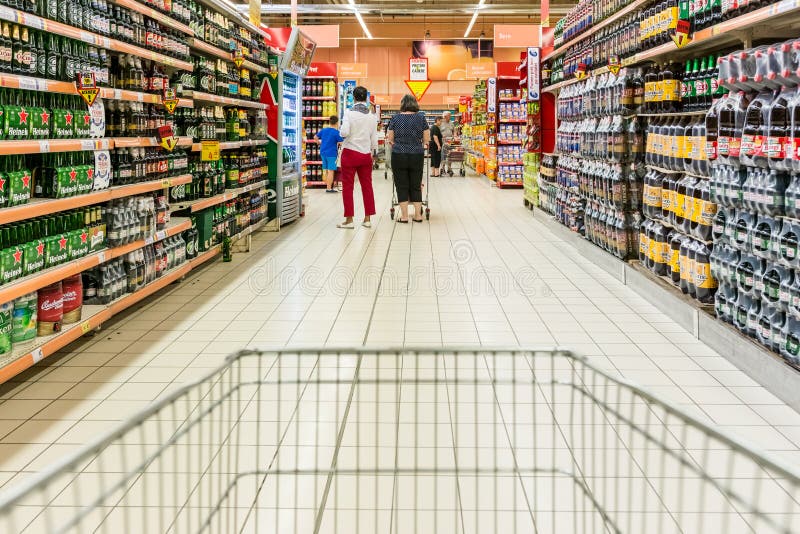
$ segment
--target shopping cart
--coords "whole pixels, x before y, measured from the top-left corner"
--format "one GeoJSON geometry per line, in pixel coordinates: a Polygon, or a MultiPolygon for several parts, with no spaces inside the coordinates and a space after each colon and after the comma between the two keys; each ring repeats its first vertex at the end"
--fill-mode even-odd
{"type": "MultiPolygon", "coordinates": [[[[429,157],[428,153],[428,149],[426,146],[424,157],[424,165],[425,170],[424,179],[421,184],[423,196],[422,205],[424,208],[425,219],[430,220],[429,197],[429,189],[430,167],[427,162],[429,157]]],[[[393,173],[392,196],[392,201],[390,209],[390,216],[392,220],[394,220],[399,202],[397,195],[396,186],[394,182],[394,175],[393,173]]],[[[418,214],[414,214],[415,218],[418,214]]]]}
{"type": "Polygon", "coordinates": [[[800,481],[796,470],[783,466],[642,389],[597,369],[584,359],[560,350],[354,350],[241,352],[199,380],[178,389],[47,470],[4,494],[0,503],[0,528],[3,533],[82,532],[137,533],[175,532],[372,534],[377,533],[685,533],[720,534],[800,532],[800,481]]]}
{"type": "Polygon", "coordinates": [[[378,139],[378,148],[372,153],[373,159],[373,170],[376,170],[380,168],[380,164],[387,164],[386,154],[387,152],[384,146],[388,144],[384,139],[378,139]]]}
{"type": "Polygon", "coordinates": [[[446,141],[443,146],[443,158],[450,176],[454,176],[454,163],[459,163],[458,168],[460,176],[464,177],[466,173],[464,165],[465,152],[461,144],[460,139],[453,138],[446,141]]]}

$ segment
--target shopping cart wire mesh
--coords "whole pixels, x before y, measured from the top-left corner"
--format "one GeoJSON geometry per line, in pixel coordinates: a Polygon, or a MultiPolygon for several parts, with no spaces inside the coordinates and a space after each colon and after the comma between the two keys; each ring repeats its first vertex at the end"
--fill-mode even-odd
{"type": "Polygon", "coordinates": [[[798,473],[650,393],[593,366],[589,361],[563,350],[354,350],[244,351],[230,357],[220,368],[164,397],[72,455],[0,496],[0,532],[120,532],[387,533],[785,533],[800,532],[800,487],[798,473]]]}

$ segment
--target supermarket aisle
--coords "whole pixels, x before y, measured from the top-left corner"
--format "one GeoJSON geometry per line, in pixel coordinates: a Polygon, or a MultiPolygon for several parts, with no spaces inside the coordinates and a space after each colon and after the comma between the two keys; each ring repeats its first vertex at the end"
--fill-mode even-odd
{"type": "Polygon", "coordinates": [[[484,179],[443,178],[431,183],[431,222],[399,225],[388,218],[391,181],[375,179],[379,210],[373,229],[339,230],[334,227],[340,214],[340,196],[312,190],[307,218],[277,234],[261,233],[253,242],[253,254],[236,254],[233,265],[217,262],[108,325],[100,334],[82,340],[0,390],[0,486],[38,470],[174,386],[207,373],[237,348],[295,346],[510,346],[563,345],[591,357],[596,362],[654,390],[765,449],[777,451],[788,461],[800,460],[800,416],[637,296],[538,224],[521,202],[521,192],[492,189],[484,179]]]}

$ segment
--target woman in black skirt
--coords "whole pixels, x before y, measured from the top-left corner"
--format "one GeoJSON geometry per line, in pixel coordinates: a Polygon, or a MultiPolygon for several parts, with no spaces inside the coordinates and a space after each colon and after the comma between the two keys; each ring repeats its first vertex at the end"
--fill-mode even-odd
{"type": "Polygon", "coordinates": [[[430,128],[431,141],[429,145],[429,150],[431,158],[431,175],[435,177],[440,176],[440,172],[442,149],[442,144],[443,140],[440,126],[442,119],[441,117],[436,117],[434,126],[430,128]]]}

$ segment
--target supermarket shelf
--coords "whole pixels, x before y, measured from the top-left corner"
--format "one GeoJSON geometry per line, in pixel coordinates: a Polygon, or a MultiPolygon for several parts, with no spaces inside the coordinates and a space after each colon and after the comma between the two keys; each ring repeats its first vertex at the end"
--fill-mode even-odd
{"type": "Polygon", "coordinates": [[[320,140],[314,139],[308,140],[310,139],[307,139],[303,141],[307,144],[320,144],[321,142],[320,140]]]}
{"type": "Polygon", "coordinates": [[[310,161],[304,161],[303,163],[310,165],[320,165],[324,162],[320,161],[312,160],[310,161]]]}
{"type": "Polygon", "coordinates": [[[232,105],[240,107],[245,107],[259,109],[266,109],[266,104],[258,102],[214,95],[197,91],[192,91],[190,98],[196,101],[204,102],[208,102],[226,105],[232,105]]]}
{"type": "Polygon", "coordinates": [[[708,180],[710,177],[705,175],[689,172],[683,170],[679,171],[675,170],[671,170],[649,164],[646,164],[646,167],[657,171],[663,174],[680,174],[685,176],[689,176],[708,180]]]}
{"type": "Polygon", "coordinates": [[[514,141],[502,140],[498,140],[497,143],[499,145],[519,145],[524,144],[524,141],[520,140],[514,141]]]}
{"type": "Polygon", "coordinates": [[[496,186],[499,188],[509,187],[510,188],[516,188],[523,187],[523,182],[521,181],[507,181],[495,180],[496,186]]]}
{"type": "Polygon", "coordinates": [[[0,6],[0,20],[4,20],[76,40],[107,49],[127,54],[131,54],[163,64],[189,71],[193,70],[192,63],[180,60],[110,38],[101,36],[84,30],[5,6],[0,6]]]}
{"type": "Polygon", "coordinates": [[[193,213],[218,204],[234,199],[242,194],[249,192],[264,186],[267,180],[263,180],[239,188],[233,189],[212,197],[199,199],[193,201],[181,203],[175,203],[171,210],[173,212],[188,209],[193,213]]]}
{"type": "Polygon", "coordinates": [[[124,245],[99,251],[86,256],[30,275],[21,279],[16,280],[0,287],[0,302],[8,302],[26,294],[62,280],[113,259],[118,258],[152,243],[157,242],[180,233],[191,228],[191,221],[185,218],[180,219],[176,218],[168,228],[144,239],[124,245]]]}
{"type": "Polygon", "coordinates": [[[305,186],[312,187],[327,187],[326,183],[322,181],[307,181],[305,186]]]}
{"type": "Polygon", "coordinates": [[[150,192],[172,186],[185,184],[192,182],[192,174],[186,174],[171,178],[115,187],[83,195],[60,199],[36,199],[26,204],[0,209],[0,224],[7,224],[35,217],[47,215],[58,212],[82,207],[139,194],[150,192]]]}
{"type": "MultiPolygon", "coordinates": [[[[74,83],[12,74],[4,73],[0,75],[0,87],[73,95],[77,94],[74,83]]],[[[156,104],[161,104],[161,95],[109,88],[100,88],[99,97],[106,99],[133,101],[156,104]]],[[[192,101],[188,99],[180,99],[178,106],[183,107],[192,107],[192,101]]]]}
{"type": "Polygon", "coordinates": [[[501,161],[502,162],[498,162],[498,166],[516,166],[523,165],[522,161],[513,162],[501,161]]]}
{"type": "Polygon", "coordinates": [[[329,120],[329,117],[317,117],[306,116],[302,117],[302,120],[315,121],[325,121],[329,120]]]}
{"type": "MultiPolygon", "coordinates": [[[[245,140],[243,141],[232,141],[220,142],[220,150],[230,150],[267,144],[267,140],[245,140]]],[[[191,143],[191,149],[194,153],[202,150],[202,143],[191,143]]]]}
{"type": "Polygon", "coordinates": [[[521,102],[521,97],[512,97],[508,98],[499,98],[498,101],[501,102],[521,102]]]}
{"type": "Polygon", "coordinates": [[[501,119],[500,118],[499,123],[504,124],[527,124],[527,119],[501,119]]]}
{"type": "Polygon", "coordinates": [[[580,42],[631,13],[650,3],[650,0],[637,0],[601,22],[593,26],[579,35],[564,43],[542,58],[542,61],[561,55],[566,52],[567,49],[575,44],[580,42]]]}
{"type": "Polygon", "coordinates": [[[331,101],[336,100],[337,96],[302,96],[303,100],[316,101],[331,101]]]}
{"type": "MultiPolygon", "coordinates": [[[[119,137],[117,138],[110,138],[110,148],[150,147],[154,147],[161,146],[155,137],[119,137]]],[[[192,145],[192,137],[183,136],[178,138],[176,146],[184,147],[192,145]]]]}
{"type": "Polygon", "coordinates": [[[216,47],[196,37],[189,38],[189,46],[194,49],[217,57],[227,61],[232,61],[232,54],[228,51],[216,47]]]}
{"type": "Polygon", "coordinates": [[[186,34],[190,36],[194,35],[193,30],[188,26],[175,20],[161,12],[141,4],[134,0],[111,0],[112,3],[135,11],[155,20],[161,24],[186,34]]]}
{"type": "Polygon", "coordinates": [[[708,112],[708,110],[704,110],[702,111],[686,111],[667,113],[638,113],[634,116],[643,117],[668,117],[681,116],[679,117],[688,116],[705,116],[708,112]]]}
{"type": "Polygon", "coordinates": [[[269,72],[268,69],[249,60],[245,60],[242,64],[242,68],[244,68],[256,73],[265,74],[269,72]]]}
{"type": "MultiPolygon", "coordinates": [[[[668,55],[674,60],[678,56],[692,56],[707,50],[715,49],[727,44],[741,43],[739,31],[754,28],[768,28],[771,33],[780,28],[789,27],[797,23],[800,15],[800,0],[783,0],[777,3],[747,13],[694,33],[691,42],[680,48],[671,41],[624,59],[621,66],[631,66],[647,61],[656,61],[662,57],[668,55]]],[[[573,78],[543,88],[543,92],[551,92],[580,81],[573,78]]],[[[607,66],[590,71],[592,75],[598,75],[608,71],[607,66]]]]}

